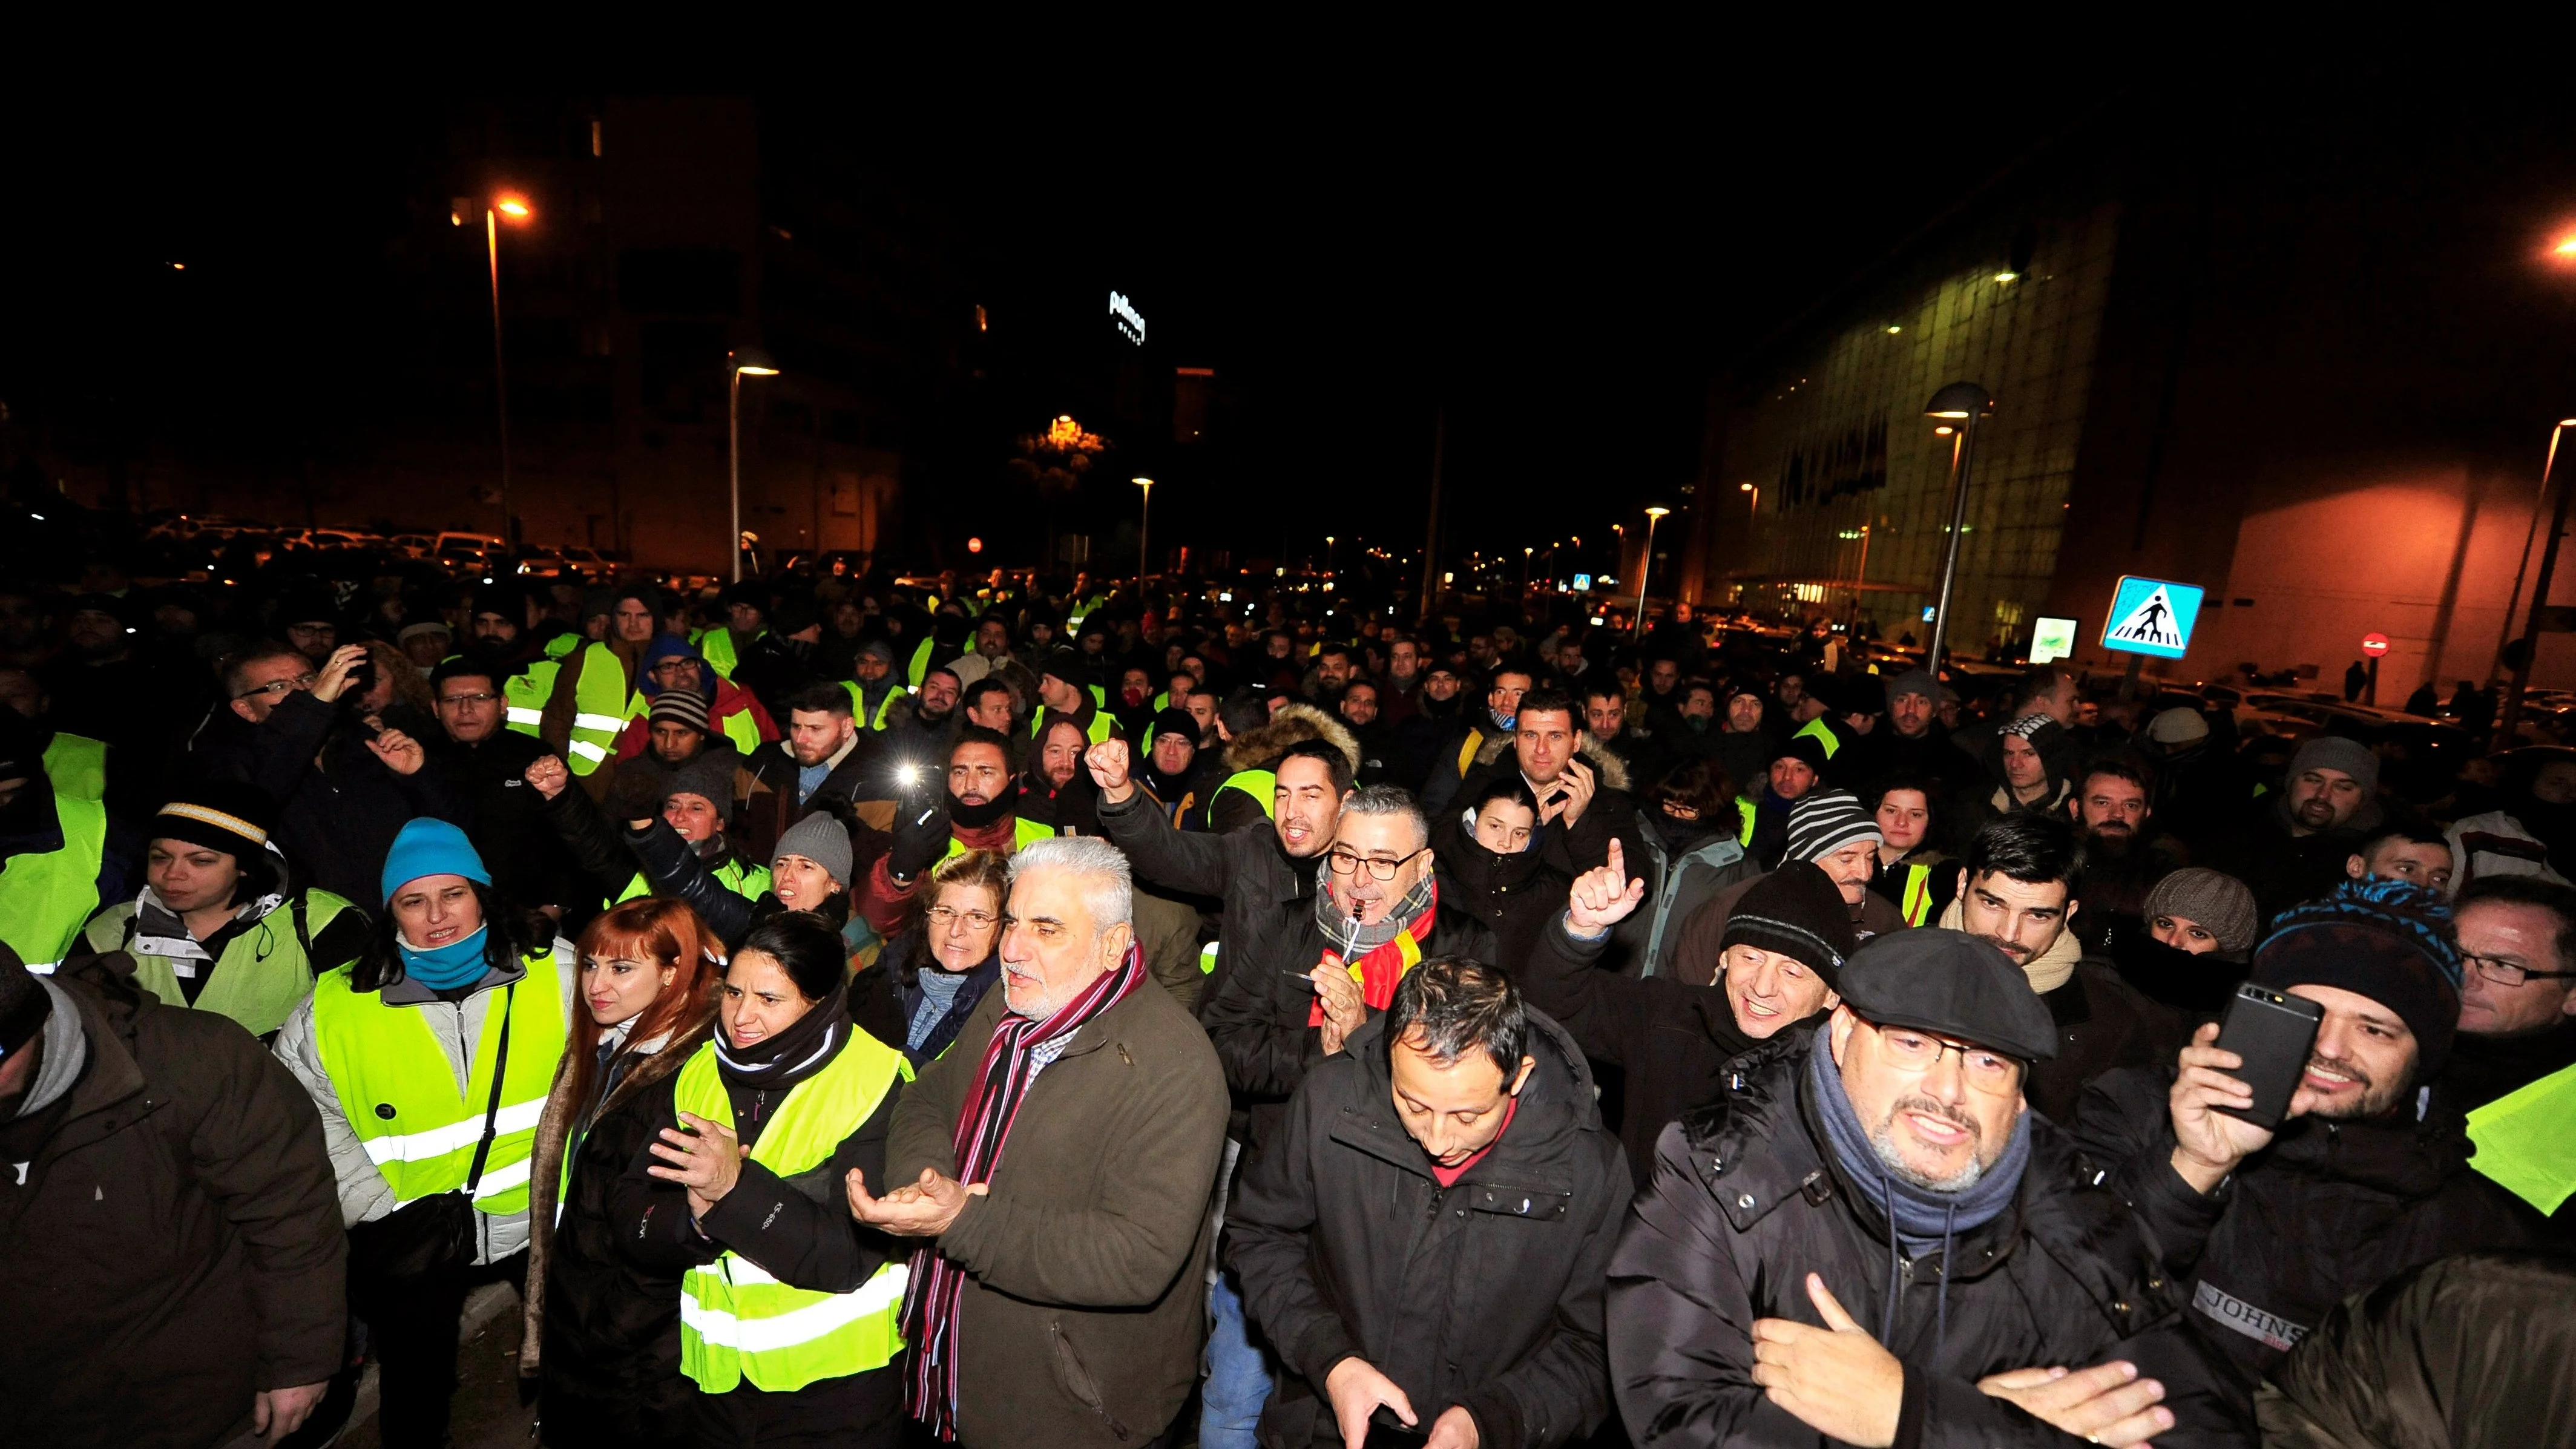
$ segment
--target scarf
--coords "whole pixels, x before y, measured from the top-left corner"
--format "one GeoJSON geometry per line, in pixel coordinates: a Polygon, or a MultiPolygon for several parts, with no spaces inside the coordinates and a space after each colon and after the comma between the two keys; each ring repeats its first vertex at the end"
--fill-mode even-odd
{"type": "MultiPolygon", "coordinates": [[[[1045,1062],[1038,1059],[1039,1049],[1061,1041],[1121,1003],[1145,977],[1140,951],[1132,944],[1120,967],[1099,977],[1043,1022],[1005,1011],[992,1032],[951,1140],[962,1185],[988,1182],[997,1169],[1026,1091],[1045,1062]]],[[[907,1411],[945,1442],[955,1442],[959,1360],[958,1321],[965,1272],[938,1251],[934,1242],[914,1251],[902,1317],[904,1339],[916,1349],[907,1384],[907,1411]]]]}
{"type": "Polygon", "coordinates": [[[488,924],[467,935],[431,951],[417,948],[396,932],[396,946],[408,978],[433,991],[445,991],[464,987],[481,978],[489,966],[485,958],[488,924]]]}
{"type": "Polygon", "coordinates": [[[849,1019],[846,991],[832,990],[783,1031],[746,1047],[734,1047],[720,1024],[712,1036],[720,1077],[729,1088],[782,1093],[827,1066],[847,1040],[849,1019]]]}
{"type": "Polygon", "coordinates": [[[1877,1208],[1889,1228],[1889,1275],[1878,1341],[1890,1344],[1903,1283],[1899,1247],[1916,1259],[1938,1249],[1945,1264],[1938,1278],[1935,1339],[1930,1363],[1938,1363],[1946,1338],[1946,1307],[1950,1249],[1957,1230],[1973,1230],[1997,1218],[2015,1201],[2030,1154],[2030,1112],[2018,1115],[2001,1157],[1970,1186],[1952,1194],[1919,1187],[1890,1173],[1849,1099],[1831,1054],[1829,1024],[1817,1027],[1809,1055],[1808,1096],[1844,1180],[1877,1208]]]}
{"type": "MultiPolygon", "coordinates": [[[[1320,964],[1345,967],[1361,988],[1365,1004],[1372,1010],[1386,1011],[1401,980],[1423,957],[1422,946],[1432,932],[1436,918],[1437,895],[1436,874],[1427,873],[1374,924],[1362,924],[1338,908],[1325,884],[1330,858],[1318,865],[1315,918],[1327,941],[1340,940],[1342,951],[1325,950],[1320,964]]],[[[1311,1006],[1308,1026],[1319,1026],[1325,1021],[1320,995],[1311,1006]]]]}

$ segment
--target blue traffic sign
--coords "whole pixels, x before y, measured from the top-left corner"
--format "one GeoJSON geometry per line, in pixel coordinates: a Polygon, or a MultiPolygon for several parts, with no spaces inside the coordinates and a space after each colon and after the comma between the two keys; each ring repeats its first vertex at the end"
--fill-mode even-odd
{"type": "Polygon", "coordinates": [[[2173,659],[2184,658],[2201,606],[2205,590],[2198,586],[2137,576],[2123,576],[2119,581],[2101,643],[2106,649],[2173,659]]]}

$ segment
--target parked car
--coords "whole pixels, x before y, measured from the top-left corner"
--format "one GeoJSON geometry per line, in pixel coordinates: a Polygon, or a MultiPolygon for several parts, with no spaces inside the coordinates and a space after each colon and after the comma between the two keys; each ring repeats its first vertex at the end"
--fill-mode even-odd
{"type": "Polygon", "coordinates": [[[443,531],[435,537],[431,557],[456,573],[483,573],[488,571],[494,562],[508,556],[509,544],[498,536],[466,531],[443,531]]]}

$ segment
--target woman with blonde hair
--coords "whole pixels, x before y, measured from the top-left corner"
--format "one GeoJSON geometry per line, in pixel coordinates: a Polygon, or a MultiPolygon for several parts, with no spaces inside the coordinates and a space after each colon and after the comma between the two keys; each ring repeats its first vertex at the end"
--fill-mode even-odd
{"type": "Polygon", "coordinates": [[[709,1037],[723,948],[695,911],[682,901],[651,897],[619,904],[590,923],[578,946],[581,1003],[537,1131],[531,1199],[531,1234],[520,1373],[539,1380],[543,1442],[551,1446],[682,1444],[690,1438],[692,1387],[680,1371],[680,1278],[639,1267],[618,1252],[609,1212],[610,1190],[651,1137],[670,1080],[709,1037]]]}
{"type": "Polygon", "coordinates": [[[874,964],[856,974],[850,989],[851,1011],[860,1026],[884,1043],[902,1051],[917,1070],[942,1055],[985,994],[999,978],[1000,917],[1008,891],[1008,857],[993,851],[969,851],[948,857],[932,870],[920,898],[927,902],[914,924],[887,944],[874,964]]]}

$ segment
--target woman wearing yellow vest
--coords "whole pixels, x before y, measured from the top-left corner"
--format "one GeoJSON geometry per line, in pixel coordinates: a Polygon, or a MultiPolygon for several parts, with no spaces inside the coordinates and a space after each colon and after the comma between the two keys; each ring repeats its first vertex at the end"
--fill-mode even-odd
{"type": "Polygon", "coordinates": [[[129,952],[136,964],[136,982],[166,1004],[216,1012],[269,1039],[310,995],[319,973],[353,963],[365,948],[373,929],[365,913],[333,893],[296,884],[269,834],[275,809],[264,790],[243,783],[212,781],[190,788],[163,806],[148,828],[147,883],[137,898],[111,906],[90,921],[82,936],[91,950],[129,952]]]}
{"type": "Polygon", "coordinates": [[[823,1194],[854,1168],[884,1181],[886,1139],[895,1104],[912,1075],[904,1056],[851,1024],[840,936],[809,914],[788,912],[755,925],[730,960],[720,993],[716,1037],[682,1068],[660,1114],[658,1139],[619,1182],[612,1208],[625,1254],[638,1268],[680,1273],[681,1370],[698,1388],[698,1438],[707,1444],[896,1445],[903,1420],[898,1317],[908,1278],[903,1248],[851,1218],[841,1198],[823,1194]]]}
{"type": "Polygon", "coordinates": [[[682,901],[653,898],[617,906],[592,922],[579,943],[582,1003],[537,1131],[531,1191],[531,1238],[519,1371],[539,1379],[542,1437],[554,1449],[584,1446],[647,1449],[691,1443],[693,1386],[680,1372],[679,1270],[654,1273],[630,1263],[620,1249],[610,1204],[618,1181],[666,1119],[671,1079],[709,1040],[721,948],[701,919],[682,901]]]}
{"type": "Polygon", "coordinates": [[[575,972],[572,948],[553,939],[549,922],[498,897],[480,857],[456,825],[418,817],[397,833],[381,875],[386,912],[368,949],[352,967],[325,973],[280,1031],[275,1050],[316,1102],[336,1175],[344,1220],[348,1226],[351,1309],[369,1328],[370,1353],[380,1368],[382,1442],[394,1449],[443,1443],[454,1384],[458,1323],[470,1289],[524,1273],[533,1138],[565,1043],[575,972]]]}

